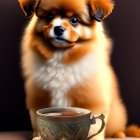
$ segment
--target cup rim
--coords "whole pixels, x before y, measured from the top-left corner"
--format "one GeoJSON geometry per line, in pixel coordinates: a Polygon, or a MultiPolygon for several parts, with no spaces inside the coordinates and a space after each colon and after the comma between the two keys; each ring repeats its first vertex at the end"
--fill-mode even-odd
{"type": "Polygon", "coordinates": [[[61,118],[71,118],[76,117],[83,116],[91,114],[91,111],[87,109],[76,107],[50,107],[48,108],[43,108],[36,111],[37,115],[44,118],[44,117],[49,118],[54,118],[52,117],[61,118]],[[78,112],[80,113],[79,114],[79,115],[73,116],[46,116],[48,115],[42,113],[45,113],[46,111],[46,113],[50,111],[60,111],[58,110],[63,111],[68,110],[78,112]],[[80,114],[81,113],[82,113],[84,114],[80,114]]]}

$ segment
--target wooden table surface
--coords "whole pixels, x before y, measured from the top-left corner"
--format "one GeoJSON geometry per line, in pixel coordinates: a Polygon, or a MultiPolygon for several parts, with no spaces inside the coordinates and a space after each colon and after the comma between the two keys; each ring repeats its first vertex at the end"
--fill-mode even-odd
{"type": "MultiPolygon", "coordinates": [[[[25,132],[0,132],[0,140],[32,140],[32,133],[30,132],[23,131],[25,132]]],[[[104,139],[107,140],[140,140],[140,138],[127,138],[121,139],[109,138],[104,139]]]]}

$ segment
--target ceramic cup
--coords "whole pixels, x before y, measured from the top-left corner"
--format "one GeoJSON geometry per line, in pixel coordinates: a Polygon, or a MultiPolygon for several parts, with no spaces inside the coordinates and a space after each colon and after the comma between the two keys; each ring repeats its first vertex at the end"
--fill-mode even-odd
{"type": "Polygon", "coordinates": [[[37,120],[38,132],[39,132],[42,139],[43,140],[88,140],[98,134],[102,131],[105,125],[104,119],[105,117],[102,113],[101,115],[96,117],[92,116],[92,120],[91,117],[91,111],[86,109],[80,108],[71,107],[67,107],[65,108],[45,108],[37,111],[37,120]],[[90,128],[91,125],[95,125],[96,123],[96,119],[100,119],[102,122],[102,124],[100,129],[97,133],[92,135],[88,137],[88,135],[90,128]]]}

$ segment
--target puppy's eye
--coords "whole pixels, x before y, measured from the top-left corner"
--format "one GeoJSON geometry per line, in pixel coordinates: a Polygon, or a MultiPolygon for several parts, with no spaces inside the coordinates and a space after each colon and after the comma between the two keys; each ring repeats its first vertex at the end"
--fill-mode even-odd
{"type": "Polygon", "coordinates": [[[46,21],[47,23],[51,22],[54,18],[54,15],[50,13],[50,15],[49,13],[46,17],[46,21]]]}
{"type": "Polygon", "coordinates": [[[77,26],[79,22],[77,18],[76,17],[72,17],[70,20],[70,22],[73,26],[77,26]]]}

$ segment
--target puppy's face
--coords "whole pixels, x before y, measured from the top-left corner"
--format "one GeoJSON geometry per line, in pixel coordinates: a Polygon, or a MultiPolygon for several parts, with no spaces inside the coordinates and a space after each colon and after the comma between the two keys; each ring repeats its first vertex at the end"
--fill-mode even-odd
{"type": "Polygon", "coordinates": [[[48,41],[55,47],[69,48],[82,41],[87,41],[93,38],[94,36],[93,32],[94,28],[94,24],[96,24],[96,21],[100,21],[104,18],[110,14],[113,8],[113,3],[109,0],[52,0],[29,0],[27,4],[25,1],[27,0],[19,0],[22,8],[27,16],[33,15],[33,10],[38,18],[36,25],[36,29],[35,27],[36,32],[44,34],[43,35],[45,40],[48,41]]]}
{"type": "Polygon", "coordinates": [[[83,19],[82,19],[72,11],[71,11],[51,10],[53,11],[48,11],[43,13],[43,14],[38,15],[38,20],[36,28],[37,32],[42,32],[44,36],[44,38],[48,41],[55,47],[63,47],[61,48],[71,47],[75,45],[77,43],[83,40],[88,40],[92,38],[92,31],[89,26],[85,25],[87,23],[84,23],[83,19]]]}

